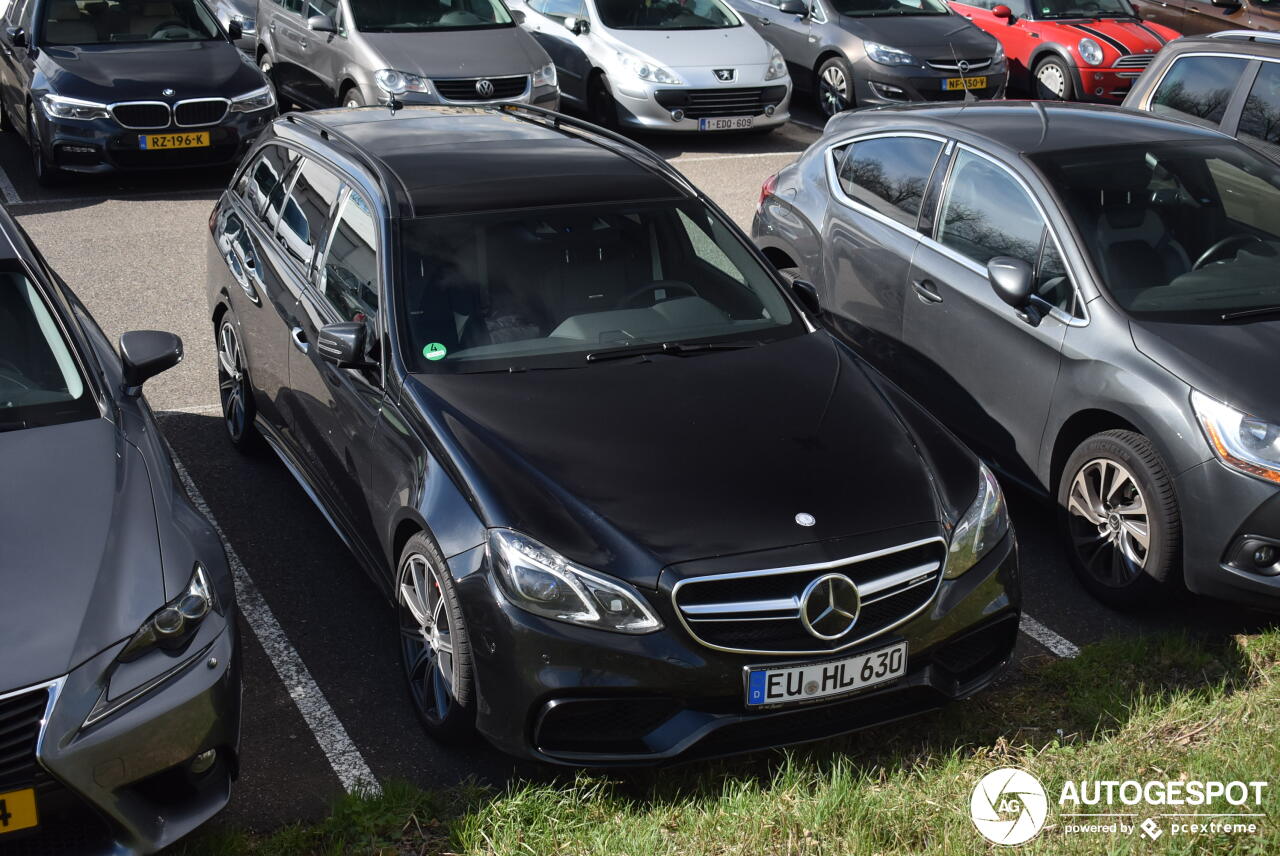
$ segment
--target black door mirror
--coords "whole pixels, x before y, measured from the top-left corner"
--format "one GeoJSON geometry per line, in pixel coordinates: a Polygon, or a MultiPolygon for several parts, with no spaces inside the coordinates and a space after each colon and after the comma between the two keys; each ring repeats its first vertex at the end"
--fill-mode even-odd
{"type": "Polygon", "coordinates": [[[243,36],[243,28],[240,19],[231,19],[227,26],[227,31],[229,40],[234,42],[243,36]]]}
{"type": "Polygon", "coordinates": [[[128,395],[138,395],[144,382],[176,365],[182,360],[184,351],[181,339],[172,333],[157,331],[134,331],[123,333],[119,342],[125,390],[128,395]]]}
{"type": "Polygon", "coordinates": [[[365,354],[367,327],[365,322],[342,322],[324,325],[319,331],[317,347],[321,359],[340,368],[371,368],[372,364],[367,360],[365,354]]]}
{"type": "Polygon", "coordinates": [[[802,0],[783,0],[778,7],[780,12],[787,14],[791,14],[805,16],[809,14],[809,6],[802,0]]]}
{"type": "Polygon", "coordinates": [[[515,24],[522,25],[525,23],[526,19],[524,12],[520,10],[513,10],[509,10],[515,24]]]}
{"type": "Polygon", "coordinates": [[[5,28],[5,34],[12,48],[26,48],[28,45],[27,37],[24,29],[20,27],[11,26],[5,28]]]}
{"type": "Polygon", "coordinates": [[[1018,311],[1018,317],[1033,326],[1038,326],[1043,315],[1030,303],[1035,290],[1034,273],[1032,266],[1023,260],[1010,257],[994,257],[987,264],[988,278],[996,294],[1006,303],[1018,311]]]}
{"type": "Polygon", "coordinates": [[[336,24],[333,18],[328,15],[316,15],[308,18],[306,22],[307,28],[313,32],[328,33],[336,33],[336,24]]]}
{"type": "Polygon", "coordinates": [[[804,280],[795,280],[790,283],[793,293],[804,309],[814,315],[818,315],[822,312],[819,297],[816,287],[811,283],[804,280]]]}

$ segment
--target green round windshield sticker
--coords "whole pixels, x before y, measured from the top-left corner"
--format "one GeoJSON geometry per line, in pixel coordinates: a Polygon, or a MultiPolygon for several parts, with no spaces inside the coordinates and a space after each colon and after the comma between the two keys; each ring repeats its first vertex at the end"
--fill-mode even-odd
{"type": "Polygon", "coordinates": [[[445,358],[447,354],[447,348],[442,344],[433,342],[424,346],[422,353],[425,358],[430,361],[438,361],[445,358]]]}

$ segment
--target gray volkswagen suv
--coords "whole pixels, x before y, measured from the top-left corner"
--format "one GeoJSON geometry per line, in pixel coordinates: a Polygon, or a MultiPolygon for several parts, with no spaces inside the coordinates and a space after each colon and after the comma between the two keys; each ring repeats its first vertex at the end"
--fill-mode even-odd
{"type": "Polygon", "coordinates": [[[259,5],[257,61],[282,98],[310,108],[376,104],[392,91],[402,103],[427,104],[522,102],[556,110],[560,101],[555,68],[546,52],[518,25],[523,15],[510,11],[501,0],[279,0],[263,0],[259,5]]]}

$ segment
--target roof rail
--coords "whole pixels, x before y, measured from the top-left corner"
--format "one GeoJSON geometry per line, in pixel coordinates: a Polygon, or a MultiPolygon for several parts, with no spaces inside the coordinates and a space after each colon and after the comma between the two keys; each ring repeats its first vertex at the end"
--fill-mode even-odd
{"type": "MultiPolygon", "coordinates": [[[[553,111],[527,104],[506,103],[498,106],[501,111],[508,113],[523,121],[536,121],[543,124],[548,124],[556,130],[567,129],[577,132],[579,136],[601,138],[622,145],[624,156],[645,167],[677,182],[695,196],[700,194],[691,182],[663,158],[651,150],[622,135],[588,122],[553,111]]],[[[589,140],[600,146],[600,140],[589,140]]]]}
{"type": "Polygon", "coordinates": [[[374,176],[389,201],[393,194],[386,177],[388,173],[394,176],[406,201],[410,200],[411,196],[402,178],[379,159],[360,146],[353,140],[340,131],[319,121],[304,113],[292,112],[283,115],[282,119],[292,124],[304,126],[315,132],[323,138],[337,140],[347,145],[352,156],[363,164],[374,176]]]}
{"type": "Polygon", "coordinates": [[[1229,30],[1207,34],[1207,38],[1253,41],[1273,43],[1280,43],[1280,33],[1267,31],[1241,30],[1229,30]]]}

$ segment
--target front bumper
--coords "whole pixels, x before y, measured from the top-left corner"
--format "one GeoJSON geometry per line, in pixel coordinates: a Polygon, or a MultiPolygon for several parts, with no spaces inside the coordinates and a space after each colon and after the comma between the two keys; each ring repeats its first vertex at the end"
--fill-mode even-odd
{"type": "Polygon", "coordinates": [[[504,752],[558,764],[613,767],[657,764],[730,754],[827,738],[931,710],[980,690],[994,680],[1008,664],[1017,635],[1020,599],[1015,538],[1011,534],[974,568],[956,580],[945,581],[923,612],[903,625],[830,657],[835,660],[905,640],[909,646],[907,674],[893,683],[835,700],[762,711],[744,708],[744,666],[815,662],[815,657],[723,653],[696,643],[676,620],[668,593],[650,593],[650,601],[664,619],[665,629],[645,636],[624,636],[541,619],[510,605],[499,593],[484,563],[483,547],[458,556],[452,562],[471,636],[478,685],[477,728],[504,752]]]}
{"type": "Polygon", "coordinates": [[[707,120],[715,130],[734,130],[774,128],[788,123],[792,87],[790,79],[786,77],[769,82],[720,84],[707,80],[700,80],[688,86],[676,86],[628,81],[625,85],[610,81],[620,126],[636,130],[666,132],[697,132],[705,130],[701,120],[707,120]],[[731,127],[715,128],[717,124],[731,127]]]}
{"type": "Polygon", "coordinates": [[[127,853],[151,853],[167,847],[209,819],[226,805],[238,765],[241,688],[240,650],[234,610],[222,621],[202,627],[188,649],[160,672],[169,676],[151,691],[88,726],[83,725],[111,681],[115,659],[122,645],[114,646],[50,685],[52,708],[32,747],[35,759],[31,781],[8,783],[0,791],[35,787],[39,826],[32,830],[0,836],[0,849],[29,837],[39,852],[66,852],[84,856],[127,853]],[[217,750],[217,759],[208,771],[196,776],[188,768],[189,760],[208,749],[217,750]]]}
{"type": "Polygon", "coordinates": [[[1236,560],[1235,548],[1251,535],[1262,543],[1273,543],[1280,555],[1280,486],[1232,470],[1215,459],[1196,466],[1176,477],[1175,487],[1184,520],[1183,533],[1184,577],[1187,588],[1194,592],[1246,604],[1261,609],[1280,612],[1280,566],[1260,569],[1250,563],[1236,560]]]}
{"type": "Polygon", "coordinates": [[[985,76],[987,86],[972,89],[972,94],[980,100],[1004,98],[1008,76],[1007,65],[1003,64],[961,74],[916,66],[908,67],[890,67],[865,58],[854,65],[854,86],[856,107],[881,106],[923,101],[963,101],[967,95],[964,89],[944,89],[944,80],[985,76]]]}
{"type": "Polygon", "coordinates": [[[1076,71],[1076,92],[1078,100],[1096,103],[1118,104],[1122,102],[1142,71],[1131,68],[1110,69],[1081,66],[1076,71]]]}

